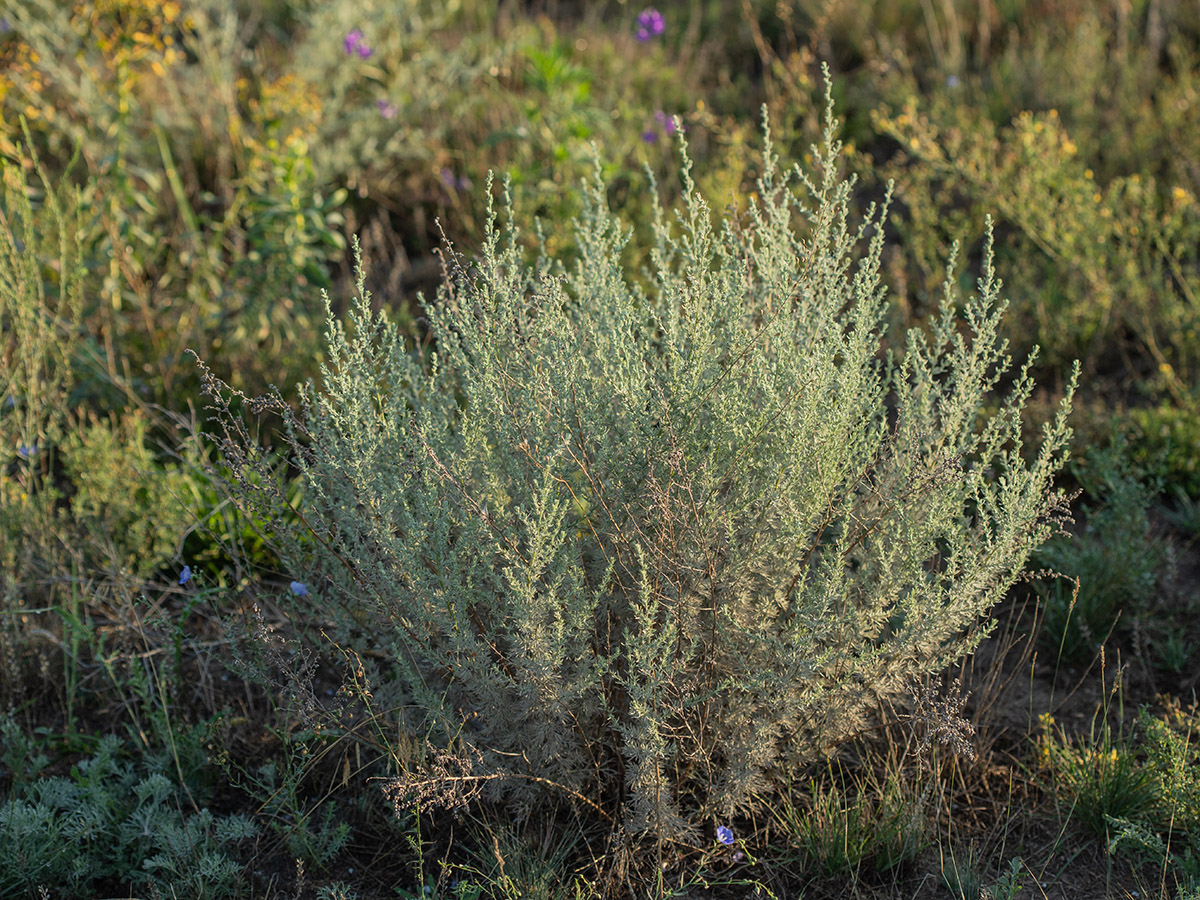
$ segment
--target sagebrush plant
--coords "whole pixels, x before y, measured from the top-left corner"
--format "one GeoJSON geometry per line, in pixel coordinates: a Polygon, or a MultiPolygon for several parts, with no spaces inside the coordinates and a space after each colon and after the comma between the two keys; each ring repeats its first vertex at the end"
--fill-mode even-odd
{"type": "Polygon", "coordinates": [[[879,276],[884,208],[850,224],[851,181],[839,177],[837,126],[830,103],[814,173],[780,170],[767,125],[762,174],[745,215],[718,224],[693,186],[685,140],[680,136],[684,201],[672,219],[656,205],[652,262],[639,287],[620,262],[629,234],[608,209],[600,176],[585,187],[574,233],[579,256],[569,268],[542,255],[527,263],[514,227],[491,224],[477,263],[451,256],[445,282],[426,309],[436,348],[415,353],[361,287],[346,325],[329,316],[328,363],[294,415],[278,393],[251,403],[204,370],[241,502],[278,513],[280,553],[310,590],[297,612],[344,649],[364,652],[354,678],[428,742],[426,760],[393,781],[395,803],[462,803],[479,794],[507,801],[518,817],[547,802],[569,801],[632,832],[695,843],[734,812],[755,808],[779,770],[813,759],[869,724],[880,700],[970,651],[990,629],[983,618],[1048,534],[1061,501],[1051,482],[1066,453],[1070,391],[1035,452],[1020,443],[1021,410],[1033,387],[1024,366],[1014,374],[998,329],[1004,307],[989,252],[977,293],[960,301],[948,287],[941,316],[897,353],[883,353],[886,295],[879,276]],[[283,414],[305,494],[300,527],[287,524],[280,486],[241,419],[241,405],[283,414]],[[990,419],[980,412],[983,400],[1009,378],[1006,398],[990,419]]]}

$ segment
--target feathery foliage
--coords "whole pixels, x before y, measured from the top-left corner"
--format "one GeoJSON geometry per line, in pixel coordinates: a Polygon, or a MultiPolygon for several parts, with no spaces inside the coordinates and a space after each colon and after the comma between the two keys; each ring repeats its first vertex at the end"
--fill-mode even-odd
{"type": "Polygon", "coordinates": [[[243,503],[276,514],[281,555],[310,589],[306,608],[339,646],[367,660],[357,672],[378,704],[394,703],[406,726],[427,739],[424,765],[412,765],[391,787],[398,804],[420,799],[453,804],[481,794],[509,801],[518,815],[551,798],[568,798],[633,831],[690,842],[719,817],[754,807],[779,769],[812,759],[868,726],[882,700],[970,651],[988,630],[985,618],[1047,535],[1062,501],[1051,482],[1065,455],[1070,393],[1035,451],[1021,445],[1021,411],[1034,386],[1024,367],[1014,372],[998,330],[1004,308],[989,249],[977,293],[961,301],[947,285],[942,312],[927,334],[911,331],[902,353],[883,352],[886,296],[879,279],[886,205],[851,224],[851,182],[839,177],[837,126],[830,103],[814,173],[781,170],[767,131],[762,174],[744,217],[714,224],[710,208],[695,190],[682,137],[684,204],[673,216],[656,207],[651,266],[635,276],[620,261],[630,234],[609,210],[600,174],[586,187],[575,231],[579,257],[568,267],[545,257],[526,261],[515,228],[492,221],[477,263],[452,256],[444,284],[426,308],[436,349],[413,350],[361,287],[346,325],[329,315],[328,364],[294,416],[279,394],[250,402],[204,371],[243,503]],[[284,509],[278,481],[241,420],[238,403],[283,413],[306,498],[297,518],[284,509]],[[1008,385],[995,415],[983,415],[984,400],[1008,385]]]}
{"type": "MultiPolygon", "coordinates": [[[[0,882],[5,896],[35,896],[35,889],[70,890],[72,896],[95,896],[99,885],[146,886],[159,895],[174,890],[194,898],[224,898],[234,893],[240,869],[234,851],[238,842],[256,836],[256,827],[246,815],[215,816],[207,809],[180,814],[184,793],[167,775],[171,768],[163,759],[153,760],[144,768],[119,759],[123,748],[119,739],[110,735],[100,739],[95,753],[72,767],[69,777],[53,776],[19,783],[0,806],[0,882]]],[[[0,719],[0,735],[18,748],[25,742],[11,719],[0,719]]]]}

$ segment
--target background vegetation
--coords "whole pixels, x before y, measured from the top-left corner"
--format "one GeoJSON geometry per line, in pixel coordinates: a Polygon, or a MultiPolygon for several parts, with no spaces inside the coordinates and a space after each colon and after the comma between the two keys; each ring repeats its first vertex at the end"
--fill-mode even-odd
{"type": "MultiPolygon", "coordinates": [[[[1199,679],[1200,477],[1200,6],[1193,0],[791,0],[642,5],[508,0],[274,0],[268,3],[156,0],[0,0],[0,893],[22,896],[342,897],[675,895],[1193,897],[1200,895],[1199,679]],[[661,289],[655,207],[678,208],[691,180],[713,215],[753,234],[748,210],[762,199],[764,105],[782,167],[822,163],[825,64],[844,143],[825,167],[856,178],[844,201],[854,223],[893,197],[877,229],[888,351],[939,330],[947,297],[969,296],[985,266],[988,215],[1007,309],[1000,336],[1036,382],[1024,419],[1030,446],[1069,390],[1072,362],[1080,360],[1071,463],[1057,483],[1075,495],[1073,522],[1041,547],[992,613],[998,625],[971,656],[874,697],[863,727],[823,756],[764,765],[755,798],[644,854],[569,794],[534,809],[520,792],[491,792],[450,813],[411,793],[393,805],[380,786],[433,763],[426,734],[371,692],[389,658],[369,620],[331,614],[311,561],[347,546],[320,543],[321,482],[306,476],[301,385],[336,389],[325,314],[364,326],[382,308],[411,348],[439,349],[437,287],[458,253],[478,259],[507,178],[522,261],[539,251],[569,272],[595,252],[570,224],[608,206],[631,228],[619,257],[636,295],[661,289]],[[247,430],[225,443],[191,350],[225,383],[225,420],[247,430]],[[688,176],[677,149],[681,130],[693,164],[688,176]],[[354,238],[362,245],[363,281],[356,285],[354,238]]],[[[977,405],[981,422],[1002,414],[1012,375],[977,405]]],[[[463,777],[462,759],[445,758],[442,781],[463,777]]],[[[506,721],[461,726],[486,735],[506,721]]],[[[609,746],[589,731],[578,746],[609,746]]]]}

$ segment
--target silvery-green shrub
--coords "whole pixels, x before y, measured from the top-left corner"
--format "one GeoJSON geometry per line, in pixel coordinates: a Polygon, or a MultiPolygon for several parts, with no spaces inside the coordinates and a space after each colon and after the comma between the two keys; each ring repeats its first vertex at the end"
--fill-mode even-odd
{"type": "Polygon", "coordinates": [[[751,808],[780,772],[817,757],[869,724],[882,701],[972,650],[989,628],[986,617],[1049,531],[1061,501],[1051,482],[1066,453],[1070,394],[1034,449],[1023,445],[1021,413],[1033,387],[1024,367],[1015,372],[997,331],[1004,305],[988,251],[976,294],[961,300],[948,285],[941,315],[925,330],[887,339],[880,268],[886,207],[851,223],[851,184],[838,177],[835,122],[830,114],[815,173],[781,172],[767,133],[761,178],[744,214],[715,217],[695,189],[683,145],[684,202],[676,213],[656,209],[650,270],[630,273],[621,262],[631,232],[608,210],[600,177],[584,188],[584,211],[573,224],[579,256],[569,267],[539,254],[530,263],[514,226],[493,223],[476,262],[450,255],[444,284],[426,308],[430,338],[413,347],[361,289],[346,324],[329,316],[327,364],[287,422],[304,504],[282,510],[282,485],[257,450],[235,404],[291,412],[279,395],[250,402],[205,373],[244,503],[276,511],[283,557],[309,588],[303,614],[360,661],[380,711],[391,701],[405,726],[428,739],[423,759],[394,784],[395,800],[460,802],[478,793],[511,803],[517,815],[552,797],[596,810],[631,830],[685,839],[716,817],[751,808]]]}

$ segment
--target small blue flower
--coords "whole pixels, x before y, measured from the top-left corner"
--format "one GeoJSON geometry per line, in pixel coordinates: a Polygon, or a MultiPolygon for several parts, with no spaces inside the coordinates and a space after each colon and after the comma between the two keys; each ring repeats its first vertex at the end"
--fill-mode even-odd
{"type": "Polygon", "coordinates": [[[28,445],[23,444],[18,446],[17,451],[19,456],[25,459],[28,459],[34,455],[38,449],[36,444],[28,445]]]}
{"type": "Polygon", "coordinates": [[[718,827],[716,832],[717,838],[721,843],[727,846],[734,844],[734,836],[732,830],[723,825],[718,827]]]}
{"type": "Polygon", "coordinates": [[[946,77],[946,86],[952,89],[957,87],[962,83],[957,75],[952,74],[946,77]]]}
{"type": "Polygon", "coordinates": [[[398,111],[396,106],[385,99],[381,99],[376,102],[377,108],[383,118],[389,120],[395,117],[398,111]]]}
{"type": "Polygon", "coordinates": [[[297,581],[290,581],[290,590],[294,595],[303,597],[309,595],[309,591],[307,587],[303,582],[297,581]]]}
{"type": "Polygon", "coordinates": [[[192,571],[189,565],[185,565],[180,573],[178,582],[182,586],[192,579],[192,571]]]}

